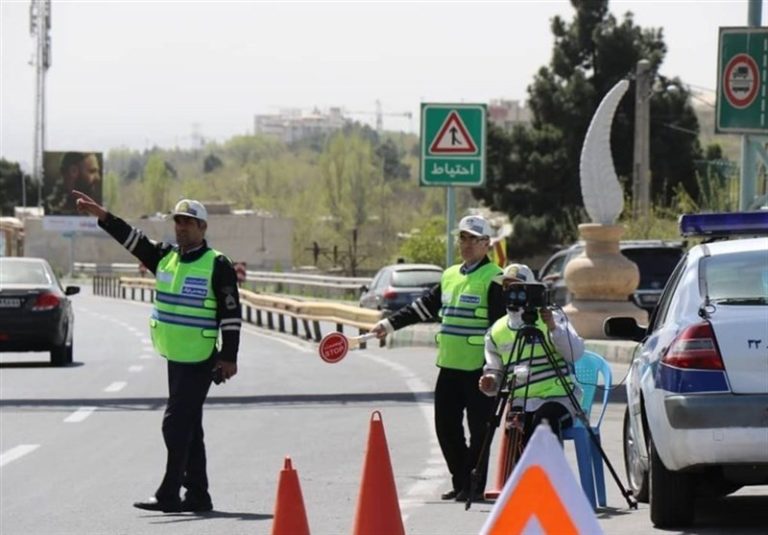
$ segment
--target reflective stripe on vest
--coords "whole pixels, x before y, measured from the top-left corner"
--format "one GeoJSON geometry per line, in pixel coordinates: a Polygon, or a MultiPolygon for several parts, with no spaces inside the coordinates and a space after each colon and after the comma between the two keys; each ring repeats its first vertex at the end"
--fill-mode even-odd
{"type": "Polygon", "coordinates": [[[467,274],[461,274],[460,265],[454,265],[444,271],[441,281],[442,307],[440,311],[441,321],[440,331],[437,336],[438,346],[437,365],[440,367],[470,371],[482,368],[484,361],[484,336],[490,324],[488,317],[488,292],[492,279],[503,271],[493,263],[488,263],[467,274]]]}
{"type": "Polygon", "coordinates": [[[215,258],[222,254],[210,248],[198,259],[193,262],[181,262],[179,253],[175,250],[163,257],[158,265],[156,277],[156,294],[153,312],[150,321],[153,345],[158,352],[169,360],[180,362],[198,362],[208,359],[214,351],[218,337],[217,304],[212,290],[211,283],[215,258]]]}
{"type": "MultiPolygon", "coordinates": [[[[509,379],[512,374],[512,368],[517,365],[526,365],[530,368],[527,378],[516,380],[516,387],[512,397],[522,400],[527,394],[527,398],[538,398],[561,397],[567,394],[566,390],[558,377],[558,372],[552,367],[545,349],[540,340],[515,346],[519,331],[510,329],[507,324],[507,316],[496,321],[491,328],[491,338],[505,366],[509,363],[512,351],[516,352],[514,356],[517,360],[511,364],[509,379]]],[[[534,326],[541,331],[555,359],[556,365],[570,386],[573,387],[573,382],[567,362],[549,343],[549,331],[545,323],[539,318],[534,326]]]]}

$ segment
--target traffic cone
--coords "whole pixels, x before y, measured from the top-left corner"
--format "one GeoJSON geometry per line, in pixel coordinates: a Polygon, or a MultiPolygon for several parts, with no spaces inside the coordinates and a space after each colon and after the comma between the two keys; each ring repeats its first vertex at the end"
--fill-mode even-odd
{"type": "Polygon", "coordinates": [[[499,448],[495,485],[493,489],[489,490],[484,493],[484,498],[490,500],[498,498],[506,482],[514,467],[510,454],[510,438],[511,432],[506,429],[509,406],[507,406],[501,421],[501,442],[499,448]]]}
{"type": "Polygon", "coordinates": [[[370,427],[361,483],[353,529],[353,535],[405,535],[387,443],[380,412],[375,410],[371,415],[370,427]]]}
{"type": "Polygon", "coordinates": [[[293,468],[290,457],[286,457],[283,469],[280,473],[277,496],[273,518],[272,535],[309,535],[310,533],[297,473],[293,468]]]}

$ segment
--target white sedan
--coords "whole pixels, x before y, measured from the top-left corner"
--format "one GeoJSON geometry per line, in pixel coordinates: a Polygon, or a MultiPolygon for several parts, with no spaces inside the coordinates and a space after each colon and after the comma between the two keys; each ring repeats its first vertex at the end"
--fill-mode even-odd
{"type": "Polygon", "coordinates": [[[624,424],[624,453],[629,486],[639,501],[648,501],[652,523],[661,528],[687,526],[693,522],[697,495],[724,496],[745,485],[768,485],[768,237],[751,237],[768,235],[768,211],[737,214],[712,214],[681,217],[681,230],[685,236],[704,235],[708,240],[691,248],[673,272],[646,329],[629,318],[609,318],[605,323],[606,335],[641,341],[634,356],[627,381],[628,404],[624,424]]]}

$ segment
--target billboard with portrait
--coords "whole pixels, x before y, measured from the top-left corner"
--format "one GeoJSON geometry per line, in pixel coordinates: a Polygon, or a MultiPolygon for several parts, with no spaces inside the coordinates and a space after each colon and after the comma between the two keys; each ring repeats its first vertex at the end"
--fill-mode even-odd
{"type": "Polygon", "coordinates": [[[70,194],[73,189],[81,191],[93,198],[97,203],[102,204],[102,176],[103,162],[102,153],[94,152],[71,152],[45,152],[43,160],[43,172],[44,176],[42,196],[45,215],[78,215],[76,209],[74,200],[70,194]]]}

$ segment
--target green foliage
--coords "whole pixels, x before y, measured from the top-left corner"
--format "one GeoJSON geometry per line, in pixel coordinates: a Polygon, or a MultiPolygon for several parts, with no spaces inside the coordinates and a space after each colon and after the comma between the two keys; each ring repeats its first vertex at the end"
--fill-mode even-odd
{"type": "Polygon", "coordinates": [[[446,226],[445,219],[440,217],[432,217],[423,221],[421,228],[412,231],[408,238],[401,244],[398,255],[410,263],[426,263],[444,266],[446,257],[446,247],[445,240],[446,226]]]}
{"type": "MultiPolygon", "coordinates": [[[[23,172],[18,163],[0,159],[0,216],[13,216],[14,212],[14,207],[22,205],[22,180],[23,172]]],[[[25,184],[27,205],[34,205],[37,195],[37,185],[27,174],[24,181],[25,184]]]]}
{"type": "MultiPolygon", "coordinates": [[[[645,30],[635,25],[630,12],[619,22],[609,13],[607,0],[571,0],[576,12],[570,24],[557,16],[550,27],[555,38],[551,64],[540,69],[529,87],[529,106],[534,117],[529,128],[519,127],[508,133],[490,127],[488,133],[489,156],[486,188],[473,190],[473,194],[492,208],[505,212],[517,223],[513,242],[546,245],[561,236],[575,235],[577,225],[584,217],[579,178],[579,163],[584,137],[595,110],[606,93],[620,80],[635,72],[637,61],[642,58],[649,60],[655,82],[651,100],[651,159],[652,195],[663,204],[670,204],[679,183],[696,198],[698,189],[693,161],[701,157],[701,149],[697,141],[698,123],[684,86],[678,79],[666,79],[657,74],[666,52],[660,29],[645,30]],[[543,241],[519,235],[523,228],[543,241]]],[[[633,149],[634,86],[621,101],[612,126],[612,149],[615,167],[626,188],[632,173],[633,149]]]]}
{"type": "Polygon", "coordinates": [[[160,154],[154,154],[150,156],[145,168],[142,181],[143,185],[144,199],[143,206],[146,212],[150,214],[166,212],[170,210],[169,201],[169,195],[170,183],[173,176],[166,163],[160,154]]]}
{"type": "Polygon", "coordinates": [[[120,210],[120,206],[119,202],[120,198],[120,180],[117,174],[113,171],[109,171],[104,175],[103,184],[103,202],[104,206],[111,211],[118,213],[120,210]]]}

